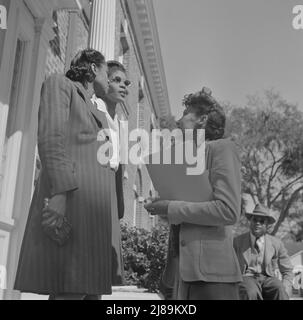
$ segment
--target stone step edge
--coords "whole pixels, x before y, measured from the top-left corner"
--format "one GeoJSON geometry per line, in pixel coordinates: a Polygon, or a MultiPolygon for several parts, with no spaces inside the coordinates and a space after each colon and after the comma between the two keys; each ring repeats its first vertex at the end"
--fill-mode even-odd
{"type": "MultiPolygon", "coordinates": [[[[126,292],[141,293],[154,294],[149,292],[148,291],[148,290],[144,288],[139,288],[135,286],[116,286],[112,287],[112,293],[119,292],[126,292]]],[[[153,293],[156,294],[158,293],[153,293]]]]}

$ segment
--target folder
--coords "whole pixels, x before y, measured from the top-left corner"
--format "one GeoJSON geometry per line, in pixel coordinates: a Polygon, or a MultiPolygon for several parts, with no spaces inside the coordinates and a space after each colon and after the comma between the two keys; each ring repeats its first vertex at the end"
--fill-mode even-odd
{"type": "MultiPolygon", "coordinates": [[[[152,164],[151,155],[149,155],[149,158],[146,164],[147,169],[155,189],[162,200],[196,202],[213,201],[213,194],[212,187],[209,180],[209,171],[205,170],[202,174],[196,175],[188,175],[187,170],[189,166],[186,164],[175,164],[172,160],[172,164],[164,164],[163,161],[158,164],[152,164]]],[[[172,152],[174,152],[174,148],[172,148],[172,152]]],[[[172,159],[174,158],[172,154],[172,159]]]]}

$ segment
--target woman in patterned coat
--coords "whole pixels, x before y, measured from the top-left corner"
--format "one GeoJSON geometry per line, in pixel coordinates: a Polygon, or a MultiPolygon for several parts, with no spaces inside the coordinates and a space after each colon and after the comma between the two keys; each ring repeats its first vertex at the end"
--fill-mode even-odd
{"type": "Polygon", "coordinates": [[[104,56],[98,51],[88,49],[80,52],[73,61],[70,70],[66,76],[54,75],[45,81],[42,88],[39,116],[38,145],[42,168],[31,206],[21,251],[15,285],[15,289],[24,292],[51,295],[51,299],[95,299],[104,294],[112,294],[112,239],[111,198],[110,184],[111,174],[109,166],[103,166],[98,163],[97,153],[102,143],[97,139],[98,133],[106,124],[106,117],[91,100],[93,94],[104,96],[108,90],[108,82],[107,67],[104,56]],[[44,232],[45,228],[56,228],[64,215],[72,229],[71,236],[64,246],[59,246],[44,232]],[[47,208],[43,213],[46,198],[50,199],[47,208]]]}

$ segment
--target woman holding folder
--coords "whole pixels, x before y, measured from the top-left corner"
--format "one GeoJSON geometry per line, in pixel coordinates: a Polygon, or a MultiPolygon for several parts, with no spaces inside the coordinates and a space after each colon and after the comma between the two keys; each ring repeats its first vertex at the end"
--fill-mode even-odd
{"type": "MultiPolygon", "coordinates": [[[[232,227],[237,221],[240,216],[241,200],[241,166],[239,156],[233,142],[228,139],[224,139],[226,117],[222,108],[213,98],[209,89],[204,88],[201,92],[185,96],[184,103],[186,108],[182,117],[178,122],[179,128],[183,130],[190,129],[194,130],[194,142],[198,148],[202,146],[197,134],[197,129],[205,129],[206,148],[205,152],[206,160],[206,171],[202,174],[207,176],[205,187],[201,191],[201,198],[200,202],[176,201],[170,201],[163,199],[156,199],[145,206],[148,212],[154,215],[166,216],[172,226],[171,231],[167,265],[163,277],[163,281],[168,287],[173,281],[174,291],[173,298],[180,300],[238,300],[238,284],[242,279],[236,255],[233,248],[233,242],[232,227]]],[[[206,177],[201,175],[201,179],[206,177]]]]}

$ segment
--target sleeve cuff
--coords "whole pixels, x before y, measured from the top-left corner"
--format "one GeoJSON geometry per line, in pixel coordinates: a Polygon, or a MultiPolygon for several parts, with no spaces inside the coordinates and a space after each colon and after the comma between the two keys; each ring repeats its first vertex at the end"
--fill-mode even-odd
{"type": "Polygon", "coordinates": [[[66,172],[61,172],[60,176],[56,176],[58,177],[52,181],[51,193],[51,197],[55,195],[69,192],[74,191],[78,189],[78,185],[75,173],[71,173],[69,174],[66,172]]]}
{"type": "Polygon", "coordinates": [[[177,201],[170,201],[168,207],[168,220],[170,224],[174,225],[178,225],[182,223],[181,219],[180,218],[178,212],[179,207],[180,209],[181,202],[177,201]]]}

